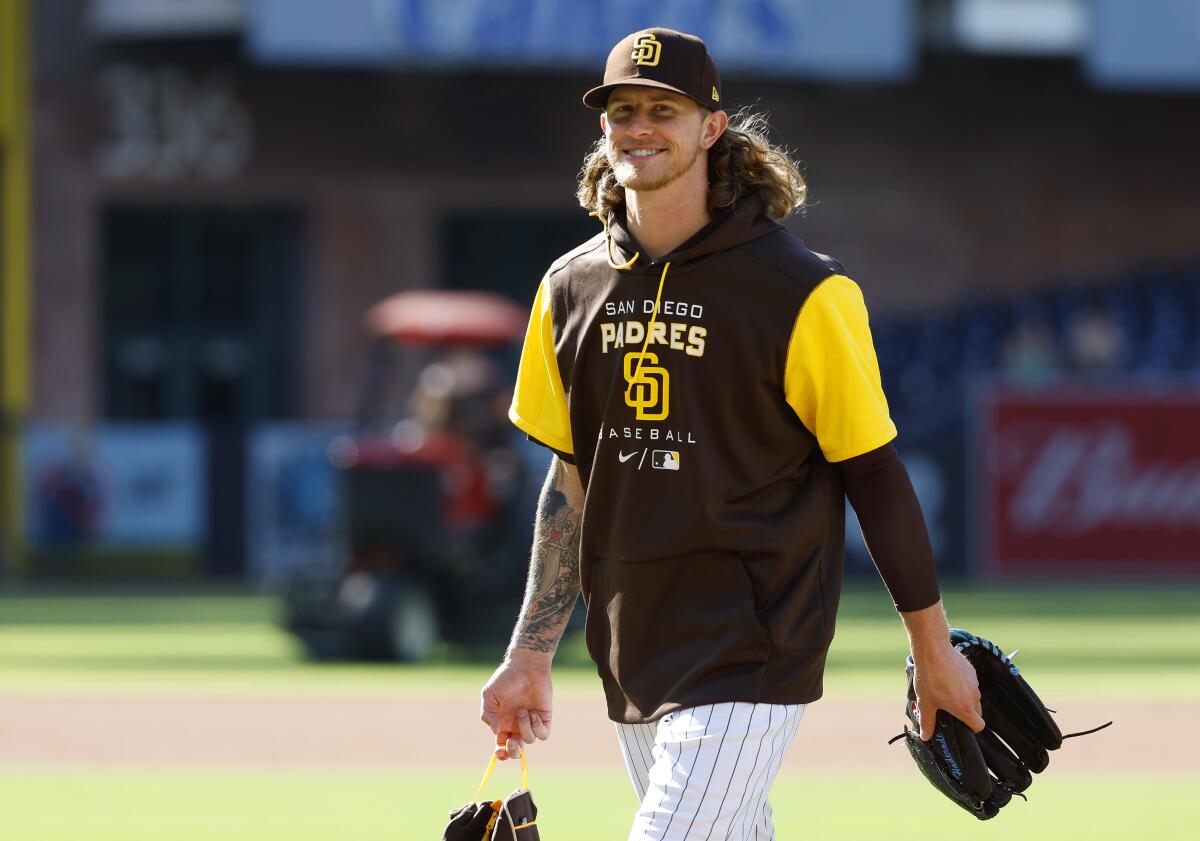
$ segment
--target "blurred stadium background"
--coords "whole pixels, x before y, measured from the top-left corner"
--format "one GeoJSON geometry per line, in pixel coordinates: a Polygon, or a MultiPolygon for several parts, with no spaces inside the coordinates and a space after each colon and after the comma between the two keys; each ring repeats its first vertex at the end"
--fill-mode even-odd
{"type": "MultiPolygon", "coordinates": [[[[527,306],[549,261],[596,231],[572,197],[575,173],[598,128],[579,101],[615,40],[640,27],[664,24],[702,35],[719,61],[729,102],[762,110],[806,167],[812,206],[788,226],[817,250],[835,255],[864,289],[900,447],[926,511],[953,620],[1023,651],[1027,671],[1080,727],[1117,716],[1118,727],[1064,748],[1063,763],[998,821],[1033,838],[1189,837],[1173,816],[1200,792],[1195,736],[1183,736],[1200,703],[1200,0],[266,0],[0,0],[0,837],[17,839],[424,838],[472,791],[488,746],[473,705],[515,614],[544,456],[502,418],[517,353],[501,327],[489,342],[456,304],[392,295],[423,290],[494,293],[498,323],[527,306]],[[281,625],[323,610],[369,624],[383,637],[346,649],[320,628],[295,640],[281,625]],[[314,662],[311,656],[401,654],[429,660],[408,665],[314,662]]],[[[780,784],[779,826],[835,839],[904,834],[855,808],[866,800],[931,816],[921,838],[958,837],[966,822],[881,746],[898,728],[903,636],[852,522],[847,525],[849,595],[830,666],[829,701],[814,708],[780,784]],[[838,714],[879,725],[833,761],[838,714]]],[[[626,812],[568,830],[594,797],[619,804],[628,792],[580,644],[568,639],[562,659],[560,733],[533,785],[559,838],[622,837],[626,812]]]]}

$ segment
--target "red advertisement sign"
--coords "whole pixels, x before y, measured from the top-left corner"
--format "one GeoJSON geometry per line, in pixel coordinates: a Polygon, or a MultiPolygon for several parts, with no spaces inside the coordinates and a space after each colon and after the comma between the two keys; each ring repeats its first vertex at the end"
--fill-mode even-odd
{"type": "Polygon", "coordinates": [[[976,502],[984,557],[994,572],[1031,573],[1170,571],[1200,575],[1200,392],[1155,393],[1138,390],[1093,390],[1068,392],[996,392],[983,401],[977,451],[982,462],[976,478],[981,492],[976,502]]]}

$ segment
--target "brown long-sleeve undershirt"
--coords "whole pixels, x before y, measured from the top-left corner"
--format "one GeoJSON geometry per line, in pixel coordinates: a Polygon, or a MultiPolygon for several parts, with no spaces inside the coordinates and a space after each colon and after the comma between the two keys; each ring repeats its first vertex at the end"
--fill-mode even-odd
{"type": "Polygon", "coordinates": [[[869,552],[898,610],[904,612],[919,610],[935,604],[940,598],[931,546],[926,524],[909,476],[893,445],[889,443],[882,447],[841,462],[846,494],[858,517],[869,552]]]}

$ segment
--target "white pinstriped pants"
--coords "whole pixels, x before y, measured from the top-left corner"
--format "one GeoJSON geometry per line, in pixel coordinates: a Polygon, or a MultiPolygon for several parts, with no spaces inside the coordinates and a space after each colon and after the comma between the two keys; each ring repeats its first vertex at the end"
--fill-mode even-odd
{"type": "Polygon", "coordinates": [[[806,705],[781,705],[728,702],[675,711],[650,724],[615,724],[628,772],[641,803],[627,841],[772,841],[775,837],[768,795],[783,757],[793,739],[806,705]]]}

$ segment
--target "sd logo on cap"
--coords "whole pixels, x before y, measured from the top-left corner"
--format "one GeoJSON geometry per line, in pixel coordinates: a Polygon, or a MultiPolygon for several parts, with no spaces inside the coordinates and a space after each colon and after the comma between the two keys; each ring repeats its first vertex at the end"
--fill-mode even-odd
{"type": "Polygon", "coordinates": [[[658,65],[661,54],[662,44],[651,34],[647,33],[638,37],[634,43],[634,49],[631,57],[636,65],[653,67],[658,65]]]}

